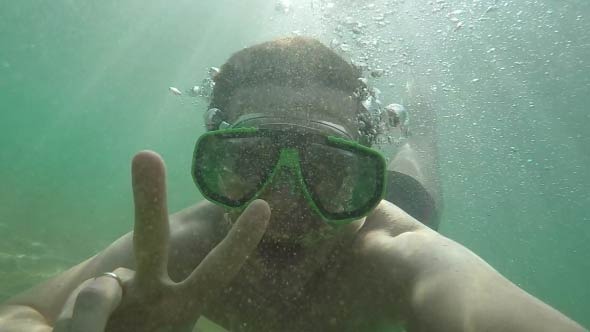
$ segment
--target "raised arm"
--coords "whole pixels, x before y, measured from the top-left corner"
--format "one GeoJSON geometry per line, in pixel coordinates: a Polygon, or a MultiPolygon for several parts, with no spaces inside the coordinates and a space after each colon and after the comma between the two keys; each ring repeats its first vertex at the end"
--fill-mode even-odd
{"type": "MultiPolygon", "coordinates": [[[[377,257],[386,274],[384,294],[403,294],[403,314],[408,332],[437,331],[443,332],[480,331],[529,331],[533,332],[546,331],[585,331],[584,328],[561,313],[523,290],[504,277],[482,259],[465,247],[424,226],[394,205],[384,201],[372,216],[371,227],[365,232],[362,249],[371,257],[377,257]]],[[[391,307],[399,307],[400,299],[395,299],[398,303],[391,303],[391,307]]]]}
{"type": "Polygon", "coordinates": [[[523,290],[505,278],[488,264],[465,247],[435,232],[425,231],[407,235],[420,244],[410,260],[414,262],[417,275],[409,301],[411,308],[408,331],[517,331],[521,332],[558,331],[585,331],[582,327],[561,313],[523,290]]]}

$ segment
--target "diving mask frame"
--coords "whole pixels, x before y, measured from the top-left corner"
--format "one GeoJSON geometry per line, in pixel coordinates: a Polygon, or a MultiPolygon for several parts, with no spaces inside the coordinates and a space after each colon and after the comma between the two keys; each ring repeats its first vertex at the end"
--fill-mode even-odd
{"type": "Polygon", "coordinates": [[[195,146],[192,171],[193,179],[203,196],[215,203],[231,210],[243,210],[252,201],[258,198],[282,172],[290,171],[291,186],[299,188],[311,209],[331,226],[340,226],[366,216],[382,199],[385,186],[385,160],[379,152],[355,142],[343,127],[326,121],[316,121],[287,117],[275,117],[259,114],[250,114],[240,118],[230,128],[211,131],[201,136],[195,146]],[[268,172],[257,188],[241,200],[231,200],[212,189],[211,179],[219,174],[221,166],[207,159],[220,152],[216,151],[207,153],[207,144],[218,144],[216,140],[235,138],[246,139],[250,137],[270,138],[274,141],[289,142],[286,145],[282,142],[277,154],[272,155],[272,171],[268,172]],[[369,176],[364,176],[360,173],[355,178],[358,188],[354,187],[352,191],[358,191],[357,195],[363,195],[364,202],[355,208],[342,212],[329,211],[326,207],[325,197],[318,197],[317,185],[310,183],[309,172],[302,160],[305,147],[299,141],[315,144],[320,144],[345,153],[353,154],[357,158],[366,158],[371,170],[364,170],[369,176]],[[374,183],[363,186],[362,182],[372,177],[374,183]],[[212,163],[214,167],[204,167],[208,165],[212,163]],[[207,176],[207,171],[215,173],[207,176]],[[289,136],[288,141],[284,136],[289,136]]]}

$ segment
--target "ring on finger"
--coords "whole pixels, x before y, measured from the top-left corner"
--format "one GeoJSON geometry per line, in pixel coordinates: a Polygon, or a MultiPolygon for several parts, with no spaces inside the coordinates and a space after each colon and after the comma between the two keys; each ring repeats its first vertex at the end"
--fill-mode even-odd
{"type": "Polygon", "coordinates": [[[122,280],[118,275],[113,272],[105,272],[95,278],[96,280],[96,278],[104,276],[112,278],[116,280],[122,291],[124,290],[124,285],[122,280]]]}

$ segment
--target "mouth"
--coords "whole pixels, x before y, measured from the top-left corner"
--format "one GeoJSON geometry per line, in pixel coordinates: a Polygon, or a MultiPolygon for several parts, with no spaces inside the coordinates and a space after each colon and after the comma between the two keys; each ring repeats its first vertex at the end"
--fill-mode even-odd
{"type": "Polygon", "coordinates": [[[282,196],[277,194],[267,198],[265,197],[271,209],[270,219],[266,231],[257,248],[257,255],[266,265],[283,266],[293,265],[300,261],[305,255],[306,249],[310,249],[310,243],[306,240],[309,236],[322,230],[326,225],[324,221],[312,211],[304,200],[300,198],[282,196]]]}
{"type": "Polygon", "coordinates": [[[296,223],[287,223],[278,221],[273,225],[272,216],[269,225],[257,248],[257,256],[268,265],[282,266],[293,265],[301,261],[306,255],[319,247],[326,241],[334,236],[334,230],[322,221],[314,218],[294,219],[296,223]]]}

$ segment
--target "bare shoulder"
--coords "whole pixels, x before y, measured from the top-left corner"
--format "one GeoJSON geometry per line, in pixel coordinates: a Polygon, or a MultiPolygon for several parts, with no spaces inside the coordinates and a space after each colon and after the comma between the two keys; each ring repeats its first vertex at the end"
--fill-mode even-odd
{"type": "Polygon", "coordinates": [[[222,208],[209,202],[209,201],[204,200],[186,208],[171,215],[171,221],[172,227],[188,226],[192,225],[196,222],[201,223],[215,220],[216,222],[219,218],[223,218],[224,212],[222,208]]]}
{"type": "Polygon", "coordinates": [[[227,232],[229,225],[225,220],[223,209],[207,201],[201,201],[170,216],[171,246],[184,246],[188,240],[212,241],[217,241],[220,236],[223,237],[227,232]]]}
{"type": "Polygon", "coordinates": [[[409,235],[415,233],[423,234],[430,233],[434,233],[427,227],[395,205],[383,199],[381,202],[366,219],[357,236],[357,244],[370,244],[366,242],[374,242],[378,243],[382,241],[392,240],[402,235],[409,235]]]}
{"type": "Polygon", "coordinates": [[[361,264],[369,264],[373,272],[371,277],[377,277],[382,285],[398,286],[407,283],[417,271],[421,263],[416,260],[422,251],[430,251],[433,241],[441,236],[409,215],[393,204],[384,200],[378,206],[367,218],[363,226],[358,233],[353,246],[354,255],[361,264]]]}
{"type": "Polygon", "coordinates": [[[207,201],[203,201],[180,211],[171,216],[171,232],[170,245],[169,272],[172,279],[179,280],[185,278],[216,245],[224,238],[231,226],[225,219],[223,209],[207,201]]]}
{"type": "MultiPolygon", "coordinates": [[[[453,277],[469,275],[475,281],[482,271],[487,271],[492,269],[488,264],[472,252],[458,243],[434,231],[413,218],[393,204],[383,201],[367,219],[360,231],[355,243],[355,249],[360,261],[370,264],[374,270],[374,275],[379,276],[380,282],[385,285],[389,285],[396,289],[405,287],[409,293],[425,284],[432,285],[434,280],[439,283],[441,274],[453,277]],[[461,270],[465,273],[454,273],[461,270]]],[[[443,289],[452,289],[447,285],[460,286],[465,283],[455,280],[445,280],[447,286],[443,289]]]]}

